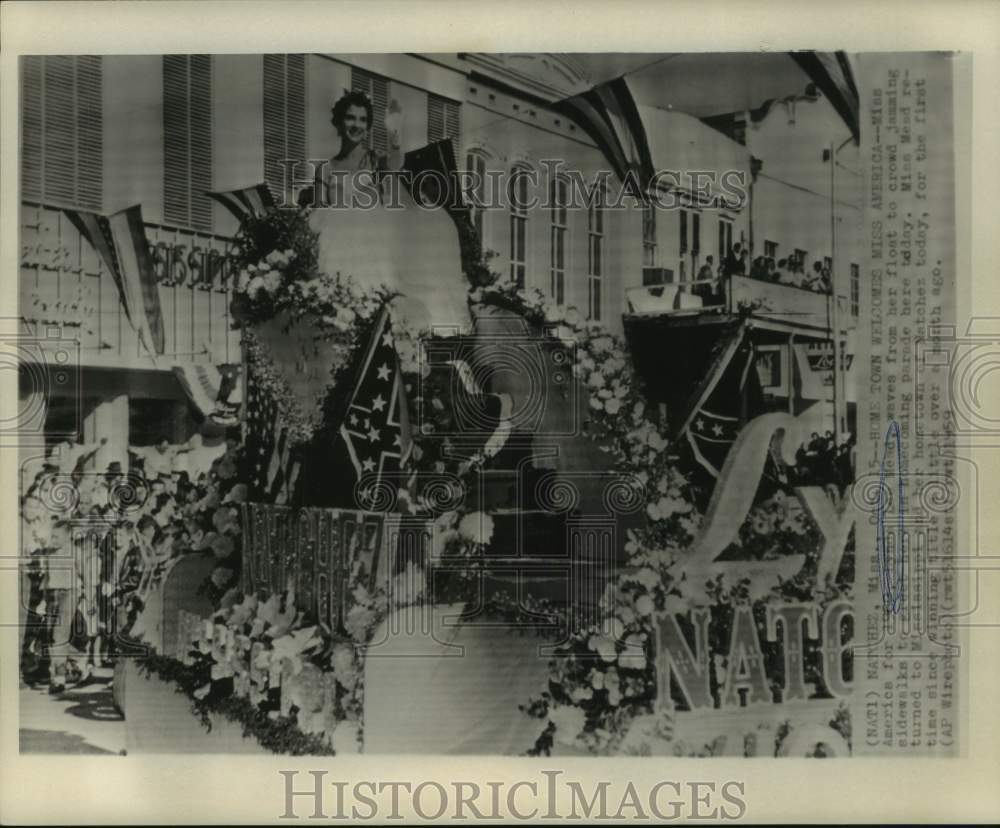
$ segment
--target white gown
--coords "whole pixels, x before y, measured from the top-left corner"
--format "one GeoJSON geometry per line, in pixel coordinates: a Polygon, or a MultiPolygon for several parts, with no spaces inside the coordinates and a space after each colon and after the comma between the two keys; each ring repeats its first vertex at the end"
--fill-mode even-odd
{"type": "MultiPolygon", "coordinates": [[[[319,268],[322,273],[349,275],[365,289],[382,285],[403,295],[393,303],[394,318],[405,319],[414,329],[440,328],[467,330],[471,323],[466,297],[470,285],[462,272],[458,234],[454,223],[444,209],[424,209],[416,204],[403,187],[399,187],[401,208],[392,208],[381,203],[370,209],[355,207],[315,207],[310,216],[310,225],[319,236],[319,268]]],[[[339,199],[331,199],[332,203],[350,204],[349,192],[339,199]]]]}

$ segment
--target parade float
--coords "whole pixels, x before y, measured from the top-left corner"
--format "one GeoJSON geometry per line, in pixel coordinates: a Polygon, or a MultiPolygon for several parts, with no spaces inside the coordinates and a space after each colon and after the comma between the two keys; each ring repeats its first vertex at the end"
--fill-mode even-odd
{"type": "Polygon", "coordinates": [[[210,506],[214,535],[199,563],[175,567],[162,585],[160,633],[144,639],[154,652],[132,658],[120,693],[135,752],[442,753],[828,756],[849,753],[854,520],[842,490],[797,484],[774,471],[794,464],[794,447],[818,425],[814,415],[747,406],[753,381],[752,306],[732,309],[692,402],[692,412],[726,384],[738,401],[715,479],[698,483],[692,454],[640,370],[650,344],[632,330],[627,341],[536,292],[496,278],[460,210],[340,211],[305,207],[247,215],[237,240],[242,269],[232,306],[244,343],[244,444],[210,506]],[[195,570],[215,586],[193,588],[195,570]],[[136,712],[162,710],[170,723],[136,712]]]}

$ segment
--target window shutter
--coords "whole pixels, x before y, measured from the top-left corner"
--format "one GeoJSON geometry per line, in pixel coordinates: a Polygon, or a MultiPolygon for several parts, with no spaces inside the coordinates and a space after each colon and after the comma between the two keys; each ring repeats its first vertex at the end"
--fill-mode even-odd
{"type": "Polygon", "coordinates": [[[372,124],[370,124],[370,142],[369,146],[377,152],[384,154],[388,152],[388,137],[384,121],[388,105],[388,82],[385,78],[356,67],[352,67],[352,91],[359,91],[365,93],[371,100],[373,107],[372,124]]]}
{"type": "Polygon", "coordinates": [[[440,96],[429,93],[427,103],[428,142],[431,143],[448,138],[454,139],[457,145],[460,141],[460,112],[459,105],[440,96]]]}
{"type": "Polygon", "coordinates": [[[101,58],[97,56],[30,56],[22,59],[22,197],[45,201],[52,201],[95,210],[101,210],[103,185],[103,103],[101,58]]]}
{"type": "Polygon", "coordinates": [[[278,200],[282,199],[285,177],[285,169],[280,162],[284,159],[305,160],[305,114],[306,110],[305,55],[265,55],[263,59],[263,75],[264,177],[278,200]]]}
{"type": "Polygon", "coordinates": [[[44,177],[44,189],[47,198],[71,204],[75,202],[75,138],[74,73],[73,58],[69,56],[55,56],[45,58],[44,150],[45,154],[44,177]]]}
{"type": "Polygon", "coordinates": [[[43,155],[42,144],[43,134],[44,90],[43,79],[44,71],[42,57],[27,56],[22,59],[21,92],[22,122],[21,166],[21,198],[39,201],[43,200],[42,180],[43,170],[43,155]]]}
{"type": "Polygon", "coordinates": [[[164,215],[167,222],[206,231],[212,230],[212,202],[204,193],[212,188],[211,71],[211,57],[206,55],[165,55],[163,59],[164,181],[164,215]]]}
{"type": "Polygon", "coordinates": [[[211,58],[207,55],[195,55],[190,57],[191,93],[191,112],[190,119],[191,141],[191,225],[197,229],[212,230],[212,200],[204,194],[212,189],[212,136],[211,113],[211,58]]]}
{"type": "Polygon", "coordinates": [[[427,104],[428,144],[441,140],[445,137],[445,128],[444,101],[440,98],[434,95],[428,95],[427,104]]]}

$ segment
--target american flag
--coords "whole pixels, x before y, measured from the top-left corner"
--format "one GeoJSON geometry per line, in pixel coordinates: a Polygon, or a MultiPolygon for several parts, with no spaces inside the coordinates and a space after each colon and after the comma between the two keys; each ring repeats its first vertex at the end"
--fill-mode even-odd
{"type": "Polygon", "coordinates": [[[254,380],[251,363],[247,386],[244,459],[250,482],[250,499],[254,501],[284,504],[292,502],[295,493],[301,467],[298,446],[293,445],[287,428],[281,419],[277,400],[254,380]]]}
{"type": "Polygon", "coordinates": [[[213,191],[204,193],[222,205],[231,212],[240,223],[249,215],[261,217],[277,208],[269,187],[265,182],[253,186],[229,191],[213,191]]]}
{"type": "Polygon", "coordinates": [[[107,216],[81,210],[64,208],[64,212],[80,233],[97,252],[116,283],[126,316],[138,334],[139,338],[153,358],[164,353],[165,343],[164,327],[159,294],[140,206],[136,205],[107,216]]]}
{"type": "Polygon", "coordinates": [[[386,474],[396,477],[408,460],[412,447],[412,439],[399,363],[391,332],[389,308],[387,303],[382,308],[359,366],[356,383],[339,433],[355,471],[355,479],[367,487],[381,485],[386,474]]]}

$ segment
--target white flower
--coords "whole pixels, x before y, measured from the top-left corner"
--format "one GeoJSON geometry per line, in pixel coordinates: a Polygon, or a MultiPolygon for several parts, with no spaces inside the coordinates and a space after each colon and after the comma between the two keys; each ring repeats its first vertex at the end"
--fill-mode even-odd
{"type": "Polygon", "coordinates": [[[282,285],[282,275],[279,271],[269,270],[263,277],[263,288],[269,293],[273,294],[282,285]]]}
{"type": "Polygon", "coordinates": [[[590,346],[593,351],[598,354],[607,352],[612,349],[613,343],[610,337],[606,336],[602,336],[591,340],[590,346]]]}
{"type": "Polygon", "coordinates": [[[635,601],[635,610],[638,615],[642,617],[650,616],[655,611],[655,606],[651,597],[647,595],[642,595],[635,601]]]}
{"type": "Polygon", "coordinates": [[[559,705],[549,709],[549,719],[556,729],[554,737],[556,741],[566,745],[573,745],[581,733],[586,722],[585,712],[576,706],[559,705]]]}
{"type": "Polygon", "coordinates": [[[354,311],[346,307],[342,307],[337,310],[337,317],[341,320],[342,324],[348,325],[352,325],[355,323],[357,316],[354,311]]]}
{"type": "Polygon", "coordinates": [[[579,313],[575,307],[568,307],[564,314],[563,319],[567,324],[575,327],[579,325],[581,320],[579,313]]]}
{"type": "Polygon", "coordinates": [[[474,512],[464,516],[459,523],[458,532],[464,537],[481,545],[488,545],[493,537],[494,525],[493,518],[488,514],[481,512],[474,512]]]}
{"type": "Polygon", "coordinates": [[[643,567],[633,576],[635,580],[644,586],[647,590],[651,590],[659,584],[660,579],[656,572],[652,569],[648,567],[643,567]]]}
{"type": "Polygon", "coordinates": [[[593,371],[588,380],[588,385],[594,388],[599,388],[603,386],[605,382],[603,374],[598,371],[593,371]]]}
{"type": "Polygon", "coordinates": [[[259,292],[264,289],[264,279],[259,276],[254,276],[249,282],[245,291],[252,297],[256,297],[259,292]]]}
{"type": "Polygon", "coordinates": [[[604,403],[604,407],[608,414],[613,415],[617,414],[621,408],[621,403],[619,399],[615,398],[609,400],[604,403]]]}
{"type": "Polygon", "coordinates": [[[663,451],[668,446],[666,439],[656,432],[657,431],[651,431],[647,439],[647,445],[655,451],[663,451]]]}
{"type": "Polygon", "coordinates": [[[608,636],[603,635],[599,636],[595,635],[590,637],[588,641],[588,647],[598,653],[602,659],[608,662],[613,662],[617,657],[614,639],[608,636]]]}
{"type": "Polygon", "coordinates": [[[590,407],[595,410],[599,411],[604,409],[604,405],[600,398],[596,397],[591,397],[589,401],[590,407]]]}
{"type": "Polygon", "coordinates": [[[354,646],[339,641],[334,647],[330,660],[334,676],[339,684],[349,690],[353,689],[359,677],[359,673],[354,656],[354,646]]]}
{"type": "Polygon", "coordinates": [[[251,276],[248,270],[242,270],[238,277],[236,291],[241,293],[246,292],[249,283],[251,279],[251,276]]]}
{"type": "Polygon", "coordinates": [[[404,571],[395,576],[391,585],[393,599],[398,607],[416,605],[423,596],[425,585],[425,575],[423,569],[411,562],[404,571]]]}
{"type": "Polygon", "coordinates": [[[353,639],[357,641],[366,641],[369,633],[369,627],[375,622],[375,613],[370,609],[361,605],[355,605],[349,611],[344,622],[344,626],[353,639]]]}
{"type": "Polygon", "coordinates": [[[234,544],[231,537],[224,535],[220,535],[214,539],[211,545],[214,556],[221,559],[229,557],[234,552],[234,544]]]}

